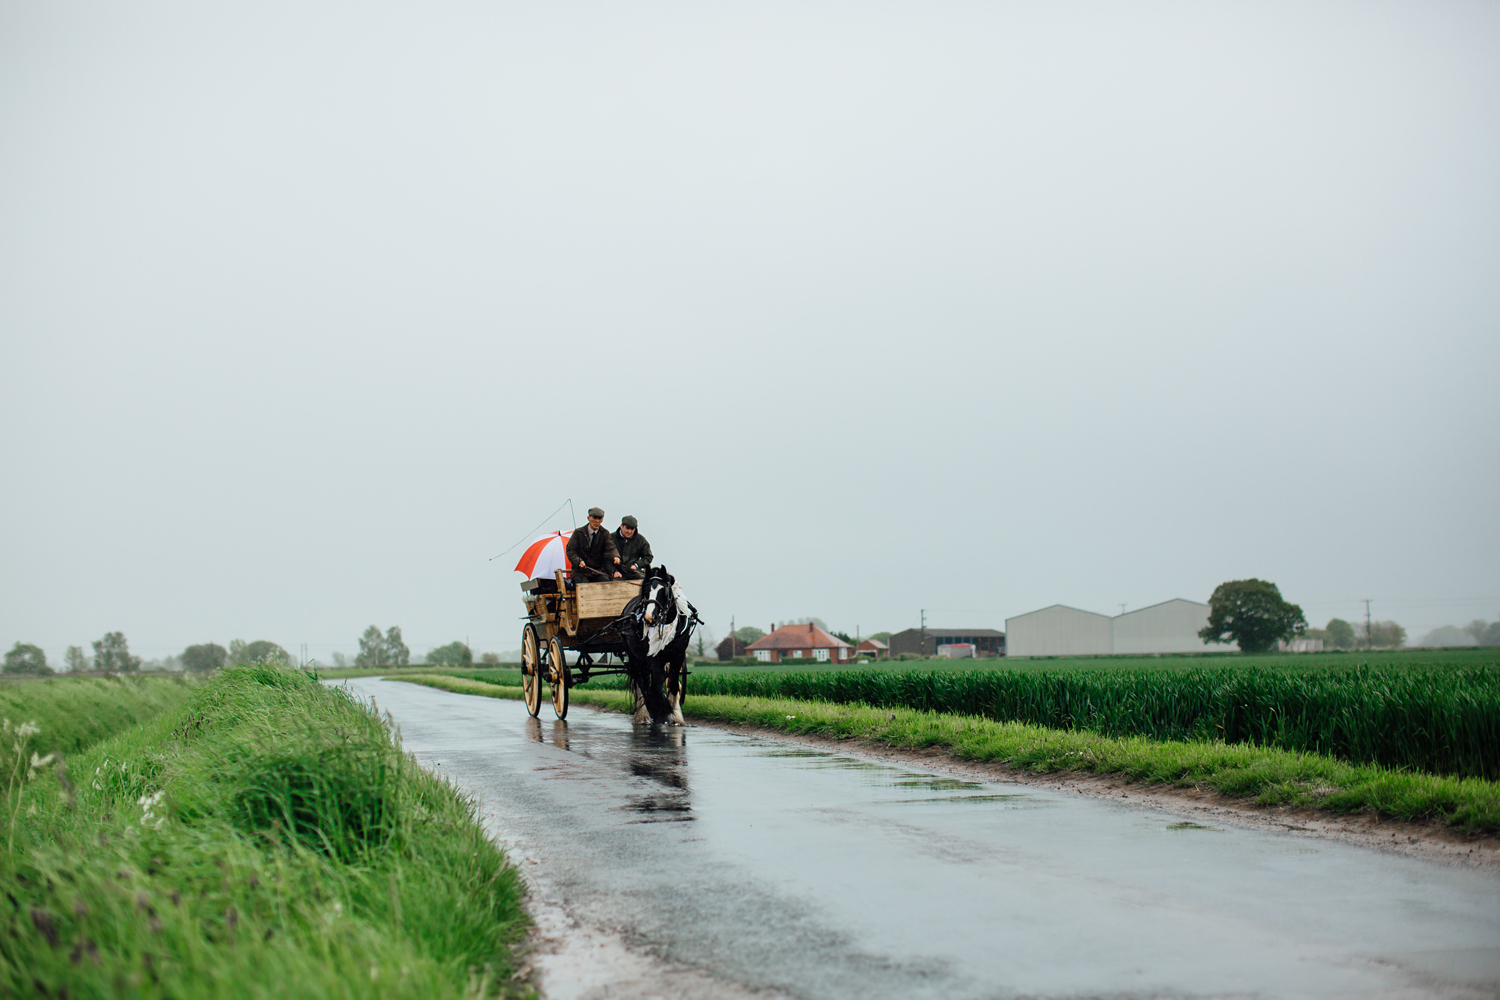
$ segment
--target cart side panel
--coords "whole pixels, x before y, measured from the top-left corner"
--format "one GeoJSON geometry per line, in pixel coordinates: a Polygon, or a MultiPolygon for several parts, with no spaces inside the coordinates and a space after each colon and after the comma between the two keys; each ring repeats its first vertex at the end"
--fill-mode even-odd
{"type": "Polygon", "coordinates": [[[598,620],[597,628],[618,617],[629,600],[639,594],[642,582],[620,580],[596,583],[581,583],[576,586],[576,607],[581,626],[584,621],[598,620]]]}

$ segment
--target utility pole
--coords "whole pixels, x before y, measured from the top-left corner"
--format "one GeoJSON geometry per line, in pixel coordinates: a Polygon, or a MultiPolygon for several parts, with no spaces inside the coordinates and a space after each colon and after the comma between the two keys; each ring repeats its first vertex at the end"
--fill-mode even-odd
{"type": "Polygon", "coordinates": [[[920,637],[919,654],[925,656],[926,650],[925,609],[921,609],[921,616],[920,637]]]}
{"type": "Polygon", "coordinates": [[[1370,607],[1371,603],[1371,599],[1362,599],[1366,606],[1366,647],[1373,647],[1372,619],[1370,607]]]}

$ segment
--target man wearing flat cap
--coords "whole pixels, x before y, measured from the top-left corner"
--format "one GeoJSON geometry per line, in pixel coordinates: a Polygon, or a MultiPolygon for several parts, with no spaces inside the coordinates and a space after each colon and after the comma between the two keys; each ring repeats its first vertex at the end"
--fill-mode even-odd
{"type": "Polygon", "coordinates": [[[574,530],[566,547],[567,558],[572,568],[574,582],[598,582],[622,577],[619,567],[621,560],[610,534],[602,527],[604,515],[602,508],[589,508],[587,524],[574,530]]]}
{"type": "Polygon", "coordinates": [[[627,515],[622,518],[620,526],[613,534],[612,540],[620,557],[620,567],[625,579],[642,579],[650,569],[653,558],[651,547],[645,537],[638,532],[638,520],[633,515],[627,515]]]}

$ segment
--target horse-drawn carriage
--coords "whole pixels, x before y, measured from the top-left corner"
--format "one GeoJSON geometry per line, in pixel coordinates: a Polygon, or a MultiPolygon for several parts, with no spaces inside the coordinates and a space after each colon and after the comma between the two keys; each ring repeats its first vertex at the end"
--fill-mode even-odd
{"type": "Polygon", "coordinates": [[[521,583],[527,620],[522,636],[522,668],[525,703],[531,716],[539,715],[543,681],[548,685],[556,718],[566,719],[570,687],[601,674],[627,674],[634,692],[637,721],[682,721],[679,709],[685,693],[688,642],[699,618],[664,567],[656,567],[641,581],[574,582],[563,570],[557,570],[552,579],[534,578],[521,583]],[[575,651],[575,664],[568,665],[565,650],[575,651]]]}

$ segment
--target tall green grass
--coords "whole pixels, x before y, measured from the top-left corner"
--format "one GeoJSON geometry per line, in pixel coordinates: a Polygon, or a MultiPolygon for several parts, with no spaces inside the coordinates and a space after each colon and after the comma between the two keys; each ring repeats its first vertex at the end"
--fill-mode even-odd
{"type": "Polygon", "coordinates": [[[689,685],[689,702],[695,695],[726,695],[896,707],[1031,723],[1064,730],[1088,730],[1115,737],[1140,736],[1157,740],[1216,740],[1328,754],[1353,762],[1440,774],[1500,779],[1500,665],[1441,667],[1355,665],[1298,669],[1216,664],[1185,669],[915,671],[867,670],[695,674],[689,685]]]}
{"type": "Polygon", "coordinates": [[[11,722],[11,733],[0,737],[0,774],[11,775],[17,758],[15,729],[31,722],[39,731],[24,740],[25,753],[49,754],[60,753],[71,756],[107,737],[183,703],[196,690],[196,679],[185,675],[164,675],[101,677],[58,677],[10,683],[0,687],[0,717],[11,722]]]}
{"type": "Polygon", "coordinates": [[[36,769],[12,807],[14,826],[0,871],[0,995],[95,997],[469,997],[510,993],[511,945],[524,928],[519,878],[480,829],[472,804],[401,752],[390,724],[353,699],[294,670],[265,664],[227,670],[200,686],[185,704],[69,760],[66,775],[36,769]]]}

